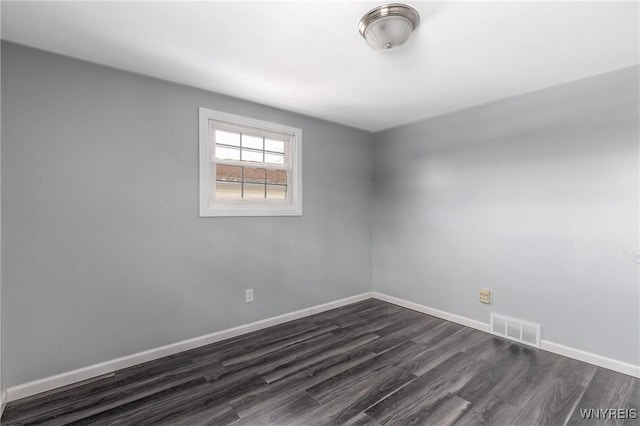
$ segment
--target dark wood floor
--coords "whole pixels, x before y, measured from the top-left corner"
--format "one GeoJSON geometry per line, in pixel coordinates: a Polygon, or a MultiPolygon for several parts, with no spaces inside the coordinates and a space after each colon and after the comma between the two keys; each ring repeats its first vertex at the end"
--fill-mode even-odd
{"type": "Polygon", "coordinates": [[[639,419],[582,420],[579,409],[640,409],[640,380],[574,360],[506,341],[456,324],[379,301],[371,299],[366,301],[119,371],[112,375],[10,403],[2,418],[2,424],[189,425],[325,425],[455,424],[470,425],[640,424],[639,419]]]}

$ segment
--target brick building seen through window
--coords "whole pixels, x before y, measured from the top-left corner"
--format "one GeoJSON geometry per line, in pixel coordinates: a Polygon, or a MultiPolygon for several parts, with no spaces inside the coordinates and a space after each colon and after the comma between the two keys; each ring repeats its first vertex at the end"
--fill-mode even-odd
{"type": "Polygon", "coordinates": [[[264,199],[285,199],[287,190],[287,173],[283,170],[271,170],[257,167],[237,166],[218,164],[216,167],[216,194],[218,199],[237,199],[241,198],[264,199]]]}

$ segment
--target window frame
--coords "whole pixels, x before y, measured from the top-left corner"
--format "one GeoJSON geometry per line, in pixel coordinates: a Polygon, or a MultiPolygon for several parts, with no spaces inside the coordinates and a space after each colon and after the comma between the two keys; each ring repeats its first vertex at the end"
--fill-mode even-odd
{"type": "Polygon", "coordinates": [[[200,217],[249,216],[302,216],[302,154],[301,150],[302,130],[297,128],[238,115],[209,109],[201,107],[199,111],[199,203],[200,217]],[[262,168],[269,170],[286,170],[287,176],[287,198],[283,200],[279,199],[243,199],[235,200],[215,198],[216,180],[216,168],[217,164],[262,168]],[[284,154],[285,160],[283,165],[237,160],[215,160],[215,140],[210,131],[210,121],[219,122],[221,130],[246,131],[251,134],[259,134],[266,137],[271,136],[286,136],[284,154]]]}

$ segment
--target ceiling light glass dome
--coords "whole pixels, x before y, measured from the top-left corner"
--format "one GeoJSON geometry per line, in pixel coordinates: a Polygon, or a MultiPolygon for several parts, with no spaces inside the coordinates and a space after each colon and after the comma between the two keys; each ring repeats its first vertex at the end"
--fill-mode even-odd
{"type": "Polygon", "coordinates": [[[362,17],[359,23],[359,32],[365,39],[370,46],[376,49],[385,50],[400,46],[406,42],[412,32],[419,25],[419,13],[412,7],[407,5],[396,3],[376,7],[362,17]]]}

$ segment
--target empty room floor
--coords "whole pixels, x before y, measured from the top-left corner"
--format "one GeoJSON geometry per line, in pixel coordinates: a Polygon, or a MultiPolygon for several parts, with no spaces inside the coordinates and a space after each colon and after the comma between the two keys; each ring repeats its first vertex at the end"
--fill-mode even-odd
{"type": "MultiPolygon", "coordinates": [[[[582,420],[581,409],[640,409],[640,380],[575,360],[507,341],[479,331],[370,298],[361,302],[126,369],[86,382],[16,401],[7,405],[2,421],[3,425],[51,424],[142,425],[220,425],[421,424],[509,425],[602,424],[604,420],[582,420]]],[[[640,424],[640,419],[618,419],[615,424],[640,424]]]]}

